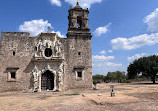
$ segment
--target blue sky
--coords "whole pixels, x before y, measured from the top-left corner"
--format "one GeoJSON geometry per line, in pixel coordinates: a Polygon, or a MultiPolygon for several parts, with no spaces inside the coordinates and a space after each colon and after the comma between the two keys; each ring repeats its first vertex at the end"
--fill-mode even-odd
{"type": "MultiPolygon", "coordinates": [[[[79,0],[79,4],[84,8],[88,7],[90,11],[89,18],[89,27],[93,36],[92,40],[93,70],[93,74],[107,74],[107,72],[117,71],[118,70],[126,72],[129,63],[136,59],[143,56],[147,56],[155,54],[158,54],[158,0],[79,0]]],[[[0,7],[0,31],[25,31],[30,32],[32,36],[34,36],[41,32],[46,32],[48,26],[52,26],[52,32],[56,32],[58,34],[62,37],[66,37],[67,30],[68,26],[68,21],[67,17],[70,6],[74,6],[77,0],[1,0],[0,7]]]]}

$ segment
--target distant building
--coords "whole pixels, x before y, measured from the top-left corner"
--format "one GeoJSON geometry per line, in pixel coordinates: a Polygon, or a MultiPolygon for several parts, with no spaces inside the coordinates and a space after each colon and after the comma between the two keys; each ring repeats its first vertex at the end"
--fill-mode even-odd
{"type": "Polygon", "coordinates": [[[70,89],[83,88],[92,88],[92,65],[91,44],[91,40],[92,36],[88,27],[88,18],[89,10],[82,9],[77,2],[76,7],[69,9],[69,17],[68,15],[69,25],[67,34],[67,38],[60,38],[56,33],[52,33],[49,31],[46,33],[42,33],[35,37],[30,37],[30,34],[26,32],[1,32],[0,56],[0,92],[4,91],[31,90],[35,92],[39,92],[45,90],[61,91],[65,91],[70,89]]]}

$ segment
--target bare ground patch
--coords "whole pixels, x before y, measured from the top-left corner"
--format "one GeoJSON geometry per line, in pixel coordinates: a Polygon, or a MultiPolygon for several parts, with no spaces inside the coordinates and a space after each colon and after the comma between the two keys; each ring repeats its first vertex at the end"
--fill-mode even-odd
{"type": "Polygon", "coordinates": [[[57,92],[52,92],[32,93],[12,92],[0,93],[0,111],[150,111],[157,111],[158,109],[158,84],[154,85],[144,84],[113,84],[114,85],[115,97],[110,97],[110,90],[111,92],[110,86],[111,84],[99,84],[98,86],[98,90],[74,90],[63,93],[57,92]],[[81,95],[73,95],[73,93],[78,93],[81,95]],[[101,91],[102,95],[103,96],[98,96],[98,95],[101,91]],[[69,94],[67,95],[64,94],[69,94]]]}

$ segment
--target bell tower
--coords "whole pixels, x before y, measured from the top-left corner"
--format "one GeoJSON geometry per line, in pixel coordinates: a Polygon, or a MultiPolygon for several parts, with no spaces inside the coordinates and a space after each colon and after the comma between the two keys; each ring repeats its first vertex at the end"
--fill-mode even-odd
{"type": "Polygon", "coordinates": [[[77,2],[75,7],[74,8],[70,8],[68,12],[69,12],[68,20],[69,20],[68,32],[67,36],[69,37],[69,33],[71,36],[72,31],[74,33],[79,33],[77,32],[84,33],[89,33],[90,29],[88,27],[88,16],[89,12],[88,7],[86,10],[81,8],[79,5],[79,3],[77,2]]]}
{"type": "Polygon", "coordinates": [[[89,12],[88,8],[86,9],[84,9],[80,7],[78,2],[77,2],[75,7],[74,8],[70,8],[68,12],[69,12],[68,18],[69,22],[67,36],[67,43],[66,41],[67,47],[65,47],[66,51],[66,55],[65,56],[67,65],[65,65],[65,67],[70,70],[65,70],[67,75],[67,78],[64,79],[69,79],[70,83],[68,83],[66,87],[69,89],[74,88],[92,88],[92,62],[91,43],[91,38],[92,38],[89,27],[88,26],[88,16],[89,12]]]}

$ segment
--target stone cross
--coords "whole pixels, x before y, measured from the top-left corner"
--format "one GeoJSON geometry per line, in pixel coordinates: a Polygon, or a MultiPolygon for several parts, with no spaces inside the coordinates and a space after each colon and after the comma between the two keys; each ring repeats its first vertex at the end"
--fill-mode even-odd
{"type": "Polygon", "coordinates": [[[51,27],[49,25],[48,27],[48,33],[52,32],[51,31],[51,27]]]}

